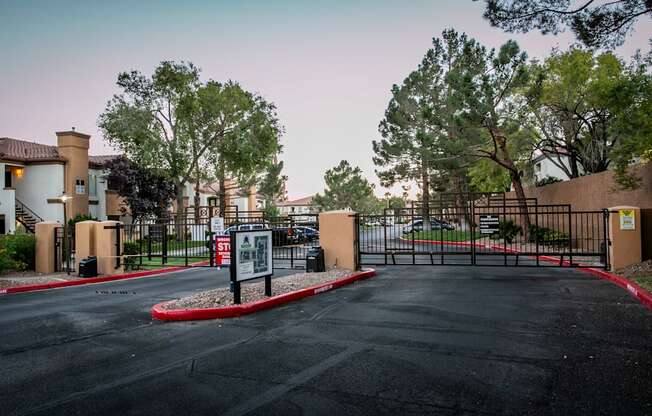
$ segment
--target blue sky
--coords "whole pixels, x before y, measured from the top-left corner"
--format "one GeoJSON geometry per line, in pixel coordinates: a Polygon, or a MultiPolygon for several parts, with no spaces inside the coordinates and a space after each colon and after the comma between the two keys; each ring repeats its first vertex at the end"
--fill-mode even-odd
{"type": "MultiPolygon", "coordinates": [[[[571,35],[545,36],[535,33],[524,35],[507,34],[490,26],[482,17],[483,3],[469,1],[221,1],[0,1],[0,135],[48,143],[55,143],[54,132],[75,126],[77,130],[91,134],[92,154],[112,153],[97,130],[96,122],[108,99],[116,92],[115,81],[119,71],[137,69],[149,75],[161,60],[189,60],[202,68],[202,77],[220,80],[233,79],[277,104],[286,133],[283,139],[289,197],[300,197],[323,190],[323,172],[343,159],[361,167],[372,182],[377,182],[372,161],[371,141],[378,138],[377,127],[389,99],[392,84],[399,83],[418,63],[434,37],[450,26],[466,32],[488,46],[495,47],[510,38],[516,39],[530,56],[544,57],[553,47],[566,48],[573,40],[571,35]]],[[[616,52],[628,58],[638,47],[647,51],[652,25],[648,17],[636,26],[637,32],[616,52]]]]}

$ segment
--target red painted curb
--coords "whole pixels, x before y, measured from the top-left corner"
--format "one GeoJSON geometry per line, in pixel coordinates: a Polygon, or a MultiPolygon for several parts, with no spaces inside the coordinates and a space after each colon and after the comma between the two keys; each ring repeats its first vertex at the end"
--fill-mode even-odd
{"type": "Polygon", "coordinates": [[[113,275],[104,277],[90,278],[68,281],[30,285],[16,286],[3,289],[0,289],[0,294],[7,294],[27,292],[82,285],[128,279],[164,274],[185,269],[188,267],[182,266],[174,266],[166,268],[144,271],[120,274],[113,275]]]}
{"type": "Polygon", "coordinates": [[[271,308],[275,306],[291,302],[296,300],[315,295],[364,279],[372,277],[376,275],[375,270],[369,269],[347,277],[295,291],[268,298],[258,301],[239,305],[227,306],[216,308],[182,309],[167,310],[163,308],[164,302],[157,304],[152,307],[151,313],[152,317],[160,320],[171,321],[200,320],[235,317],[244,315],[271,308]]]}

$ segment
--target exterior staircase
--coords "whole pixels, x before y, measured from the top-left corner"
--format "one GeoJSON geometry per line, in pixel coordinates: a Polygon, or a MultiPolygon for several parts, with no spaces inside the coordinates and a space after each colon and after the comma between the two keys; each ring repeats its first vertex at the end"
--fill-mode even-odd
{"type": "Polygon", "coordinates": [[[27,206],[17,199],[15,199],[15,212],[16,220],[24,226],[29,233],[35,233],[35,224],[44,220],[27,206]]]}

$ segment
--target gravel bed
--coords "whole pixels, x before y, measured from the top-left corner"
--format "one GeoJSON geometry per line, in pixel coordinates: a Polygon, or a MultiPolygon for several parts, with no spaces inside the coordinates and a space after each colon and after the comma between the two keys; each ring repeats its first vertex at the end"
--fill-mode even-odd
{"type": "MultiPolygon", "coordinates": [[[[272,279],[272,296],[283,294],[346,277],[353,274],[351,270],[343,269],[332,269],[322,273],[300,273],[282,277],[272,279]]],[[[233,296],[228,287],[203,292],[179,299],[168,302],[163,305],[164,309],[181,309],[212,308],[233,305],[233,296]]],[[[243,304],[257,301],[267,298],[264,294],[264,280],[260,279],[252,283],[242,283],[241,288],[241,299],[243,304]]]]}
{"type": "Polygon", "coordinates": [[[28,285],[61,282],[82,279],[77,276],[64,274],[66,273],[45,276],[27,272],[22,275],[14,276],[0,276],[0,288],[5,288],[28,285]]]}
{"type": "Polygon", "coordinates": [[[625,267],[625,268],[617,270],[616,273],[618,275],[634,281],[642,287],[652,292],[652,260],[646,260],[646,261],[625,267]]]}

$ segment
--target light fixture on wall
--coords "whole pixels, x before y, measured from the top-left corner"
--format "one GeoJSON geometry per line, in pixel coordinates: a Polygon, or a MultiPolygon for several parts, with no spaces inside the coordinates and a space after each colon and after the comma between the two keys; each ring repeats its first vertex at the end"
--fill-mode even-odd
{"type": "Polygon", "coordinates": [[[24,168],[16,168],[15,170],[15,174],[17,178],[22,178],[24,173],[24,168]]]}

